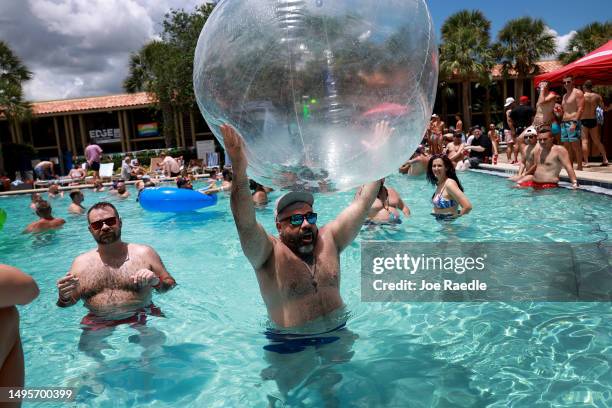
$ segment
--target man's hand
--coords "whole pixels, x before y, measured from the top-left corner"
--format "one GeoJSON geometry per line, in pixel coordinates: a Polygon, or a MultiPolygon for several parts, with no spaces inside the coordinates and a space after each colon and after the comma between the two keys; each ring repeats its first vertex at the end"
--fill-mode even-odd
{"type": "Polygon", "coordinates": [[[72,302],[76,300],[75,297],[78,289],[79,283],[79,279],[70,273],[57,281],[57,285],[59,296],[62,301],[68,302],[72,302]]]}
{"type": "Polygon", "coordinates": [[[245,173],[248,164],[244,148],[244,142],[241,136],[237,133],[235,129],[229,125],[226,124],[221,126],[221,131],[223,136],[224,146],[232,162],[232,167],[235,172],[245,173]]]}
{"type": "Polygon", "coordinates": [[[132,276],[133,282],[138,289],[144,288],[148,286],[156,286],[161,282],[155,273],[150,270],[146,269],[140,269],[132,276]]]}

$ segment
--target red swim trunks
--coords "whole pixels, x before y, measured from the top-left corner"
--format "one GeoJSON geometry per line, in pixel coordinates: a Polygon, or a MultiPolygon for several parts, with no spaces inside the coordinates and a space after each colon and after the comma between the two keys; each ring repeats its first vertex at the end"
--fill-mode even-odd
{"type": "Polygon", "coordinates": [[[123,324],[129,324],[132,326],[146,324],[146,316],[148,315],[160,317],[164,317],[164,315],[160,308],[152,304],[139,310],[132,316],[123,319],[115,320],[102,320],[97,316],[91,312],[82,318],[81,323],[83,330],[87,330],[96,331],[101,329],[114,327],[123,324]]]}
{"type": "Polygon", "coordinates": [[[534,180],[528,180],[530,181],[525,181],[519,184],[522,187],[531,187],[536,190],[545,189],[557,188],[558,186],[559,188],[558,183],[551,183],[543,182],[543,183],[532,181],[534,180]]]}

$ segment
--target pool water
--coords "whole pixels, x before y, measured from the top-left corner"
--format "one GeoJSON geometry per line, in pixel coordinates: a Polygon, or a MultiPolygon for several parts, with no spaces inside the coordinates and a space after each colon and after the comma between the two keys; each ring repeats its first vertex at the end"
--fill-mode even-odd
{"type": "MultiPolygon", "coordinates": [[[[224,407],[309,406],[493,407],[608,406],[612,400],[612,310],[610,303],[369,303],[360,302],[360,241],[364,239],[431,242],[444,240],[518,242],[611,242],[610,197],[565,189],[538,192],[508,189],[509,182],[489,175],[470,173],[460,175],[467,194],[474,206],[472,213],[450,224],[440,224],[430,216],[433,187],[421,179],[392,176],[386,182],[397,189],[414,214],[399,226],[380,229],[363,229],[358,239],[343,253],[341,291],[349,318],[339,341],[290,354],[267,353],[263,347],[269,344],[264,334],[269,323],[253,270],[242,254],[227,198],[220,198],[216,206],[195,213],[164,214],[144,212],[135,201],[135,190],[127,201],[85,190],[85,206],[107,199],[116,204],[123,219],[123,240],[153,245],[178,283],[176,289],[153,298],[167,318],[150,317],[145,327],[118,326],[109,337],[91,340],[97,355],[79,350],[80,320],[86,311],[81,303],[66,309],[57,308],[55,281],[67,272],[75,256],[96,246],[86,227],[85,216],[68,215],[69,196],[51,201],[56,215],[68,220],[63,230],[31,236],[20,233],[36,217],[29,208],[29,196],[0,198],[0,206],[9,212],[7,222],[0,234],[0,262],[14,265],[33,275],[42,289],[39,298],[21,309],[27,386],[77,387],[79,396],[70,406],[97,407],[137,406],[224,407]]],[[[314,205],[323,226],[353,199],[353,191],[331,196],[318,196],[314,205]]],[[[271,205],[256,215],[269,232],[275,232],[271,205]]],[[[68,406],[61,404],[29,403],[24,406],[68,406]]]]}

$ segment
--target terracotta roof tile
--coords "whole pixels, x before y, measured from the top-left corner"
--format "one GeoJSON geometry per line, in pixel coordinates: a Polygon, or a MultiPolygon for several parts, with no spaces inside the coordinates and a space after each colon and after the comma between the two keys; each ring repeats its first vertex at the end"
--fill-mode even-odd
{"type": "MultiPolygon", "coordinates": [[[[564,66],[561,61],[555,60],[544,60],[536,63],[539,67],[539,74],[551,72],[561,68],[564,66]]],[[[502,64],[496,64],[492,69],[492,74],[495,79],[500,79],[502,76],[502,64]]],[[[509,73],[510,77],[511,77],[517,74],[514,70],[510,70],[509,73]]]]}
{"type": "Polygon", "coordinates": [[[58,113],[81,112],[104,109],[110,109],[126,107],[148,106],[156,102],[156,96],[143,92],[138,93],[112,95],[72,99],[37,102],[31,103],[34,115],[42,115],[58,113]]]}

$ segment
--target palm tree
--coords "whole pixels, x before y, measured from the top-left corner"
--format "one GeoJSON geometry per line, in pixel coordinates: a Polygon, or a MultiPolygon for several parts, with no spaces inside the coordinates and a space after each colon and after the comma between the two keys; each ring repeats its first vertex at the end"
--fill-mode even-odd
{"type": "Polygon", "coordinates": [[[589,24],[576,32],[570,39],[566,47],[565,51],[559,54],[559,58],[565,65],[583,57],[590,52],[600,47],[612,38],[612,22],[609,21],[604,23],[596,22],[589,24]]]}
{"type": "Polygon", "coordinates": [[[502,64],[502,71],[506,77],[511,69],[517,73],[518,80],[517,95],[523,95],[523,79],[531,75],[537,74],[538,68],[537,62],[541,60],[543,56],[552,55],[555,51],[555,42],[554,37],[547,28],[543,20],[529,17],[524,17],[508,21],[504,27],[498,32],[498,42],[495,46],[496,53],[502,64]]]}
{"type": "MultiPolygon", "coordinates": [[[[25,101],[22,88],[22,82],[32,78],[32,74],[14,53],[4,41],[0,41],[0,114],[4,115],[9,123],[9,127],[11,134],[15,136],[18,132],[18,126],[20,122],[30,117],[31,113],[31,107],[29,103],[25,101]]],[[[1,143],[0,141],[0,174],[3,174],[4,170],[1,143]]]]}
{"type": "Polygon", "coordinates": [[[488,74],[493,64],[493,57],[490,45],[490,21],[478,10],[462,10],[450,16],[444,23],[441,30],[442,34],[442,43],[440,51],[440,75],[442,81],[449,81],[453,79],[460,79],[462,86],[462,93],[463,118],[466,127],[471,126],[471,120],[469,94],[471,80],[478,80],[488,74]]]}

